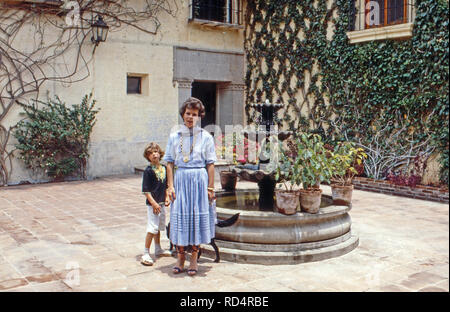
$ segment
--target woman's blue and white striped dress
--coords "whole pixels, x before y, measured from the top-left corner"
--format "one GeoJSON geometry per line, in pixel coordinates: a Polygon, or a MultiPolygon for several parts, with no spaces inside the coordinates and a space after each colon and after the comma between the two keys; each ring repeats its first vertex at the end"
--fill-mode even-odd
{"type": "Polygon", "coordinates": [[[170,212],[170,239],[173,244],[178,246],[197,245],[209,243],[215,235],[215,207],[209,204],[208,195],[208,174],[206,169],[206,165],[216,162],[216,157],[214,141],[213,137],[206,131],[198,127],[193,128],[193,132],[190,133],[189,129],[183,125],[179,130],[174,132],[170,135],[163,160],[174,163],[176,167],[174,177],[174,186],[176,199],[172,202],[170,212]],[[195,135],[195,144],[192,152],[189,156],[189,162],[183,162],[183,157],[188,156],[194,137],[195,135]],[[183,139],[183,151],[185,155],[181,155],[180,139],[183,139]]]}

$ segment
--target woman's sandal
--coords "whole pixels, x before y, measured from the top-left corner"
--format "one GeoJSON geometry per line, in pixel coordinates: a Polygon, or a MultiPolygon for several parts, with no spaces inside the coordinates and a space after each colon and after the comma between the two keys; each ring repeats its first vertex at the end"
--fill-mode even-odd
{"type": "Polygon", "coordinates": [[[184,272],[184,268],[182,269],[179,267],[176,266],[171,269],[174,271],[171,271],[175,274],[178,274],[184,272]]]}
{"type": "MultiPolygon", "coordinates": [[[[193,276],[197,274],[198,270],[199,269],[191,269],[191,268],[187,270],[187,274],[190,276],[193,276]]],[[[192,250],[191,254],[193,253],[197,253],[199,252],[199,248],[194,246],[192,246],[192,250]]],[[[197,265],[198,267],[198,264],[197,265]]]]}
{"type": "MultiPolygon", "coordinates": [[[[178,274],[183,272],[186,270],[183,268],[181,268],[177,266],[174,266],[172,269],[172,271],[174,274],[178,274]]],[[[184,249],[182,249],[177,247],[177,251],[178,255],[184,255],[185,253],[184,249]]]]}
{"type": "Polygon", "coordinates": [[[189,269],[188,268],[187,273],[189,276],[193,276],[197,274],[198,270],[196,269],[189,269]]]}

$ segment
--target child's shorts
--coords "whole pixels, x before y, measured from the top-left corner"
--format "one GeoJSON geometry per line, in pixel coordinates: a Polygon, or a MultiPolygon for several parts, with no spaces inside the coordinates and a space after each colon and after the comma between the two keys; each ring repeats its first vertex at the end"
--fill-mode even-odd
{"type": "Polygon", "coordinates": [[[160,231],[164,231],[165,229],[165,207],[164,203],[160,203],[158,204],[162,207],[161,208],[160,214],[154,214],[153,212],[153,208],[151,205],[147,205],[147,212],[148,218],[147,229],[147,233],[157,234],[159,230],[160,231]]]}

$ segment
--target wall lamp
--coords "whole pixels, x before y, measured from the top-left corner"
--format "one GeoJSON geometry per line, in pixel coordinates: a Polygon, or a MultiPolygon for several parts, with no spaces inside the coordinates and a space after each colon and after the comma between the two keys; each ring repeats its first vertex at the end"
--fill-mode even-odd
{"type": "Polygon", "coordinates": [[[106,40],[109,28],[100,15],[97,15],[97,20],[91,25],[93,34],[91,40],[97,47],[100,42],[105,42],[106,40]]]}

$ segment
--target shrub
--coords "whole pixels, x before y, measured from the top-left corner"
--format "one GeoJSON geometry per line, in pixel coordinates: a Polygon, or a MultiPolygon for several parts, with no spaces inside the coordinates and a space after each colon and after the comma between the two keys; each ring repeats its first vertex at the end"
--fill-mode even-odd
{"type": "Polygon", "coordinates": [[[363,148],[356,148],[354,142],[342,142],[335,146],[334,151],[329,151],[329,159],[332,165],[332,175],[334,182],[342,186],[347,185],[351,185],[353,178],[358,172],[354,166],[356,165],[360,166],[365,158],[367,158],[363,148]]]}
{"type": "Polygon", "coordinates": [[[88,156],[88,146],[92,130],[96,122],[95,117],[99,110],[94,109],[96,101],[92,99],[92,94],[84,96],[81,103],[68,107],[57,95],[54,100],[50,99],[45,102],[33,100],[31,104],[19,104],[23,107],[26,118],[18,123],[14,135],[18,141],[16,148],[20,150],[20,157],[25,163],[27,167],[36,170],[43,170],[50,178],[59,179],[71,175],[77,174],[84,179],[86,178],[86,167],[88,156]],[[41,109],[38,104],[42,105],[41,109]]]}

